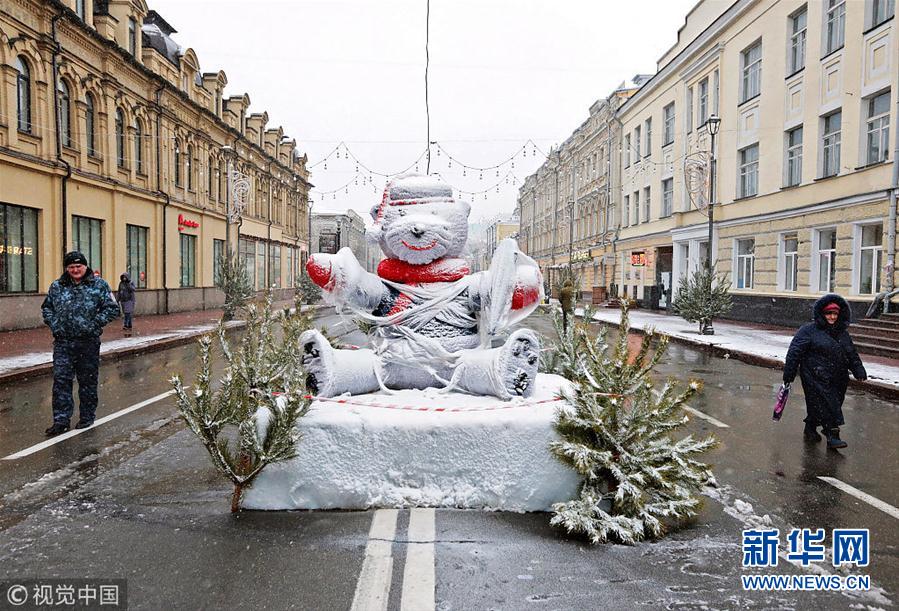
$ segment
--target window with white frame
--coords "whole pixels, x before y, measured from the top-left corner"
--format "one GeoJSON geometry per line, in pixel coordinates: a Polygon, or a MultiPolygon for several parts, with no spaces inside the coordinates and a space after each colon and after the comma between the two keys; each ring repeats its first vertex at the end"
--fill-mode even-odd
{"type": "Polygon", "coordinates": [[[801,183],[802,175],[803,139],[803,127],[799,126],[787,132],[785,137],[786,151],[785,186],[795,186],[801,183]]]}
{"type": "Polygon", "coordinates": [[[707,76],[699,82],[698,89],[698,114],[697,123],[700,127],[706,123],[708,118],[708,102],[709,84],[707,76]]]}
{"type": "Polygon", "coordinates": [[[890,92],[888,91],[865,100],[866,110],[866,163],[871,164],[884,161],[888,159],[889,137],[890,92]]]}
{"type": "Polygon", "coordinates": [[[858,245],[858,260],[859,264],[857,274],[859,294],[875,294],[881,291],[881,274],[883,251],[882,241],[883,233],[883,227],[881,223],[860,226],[858,245]]]}
{"type": "Polygon", "coordinates": [[[790,34],[789,43],[790,45],[788,57],[788,74],[793,74],[805,67],[806,48],[807,24],[807,6],[803,6],[801,9],[791,15],[789,19],[790,34]]]}
{"type": "Polygon", "coordinates": [[[712,76],[711,103],[711,110],[712,114],[719,114],[719,89],[720,82],[719,75],[719,71],[715,69],[712,76]]]}
{"type": "Polygon", "coordinates": [[[798,235],[794,233],[782,235],[782,262],[783,278],[782,282],[784,291],[796,292],[798,287],[798,235]]]}
{"type": "Polygon", "coordinates": [[[640,192],[636,190],[633,194],[633,213],[632,224],[635,225],[639,224],[640,220],[640,192]]]}
{"type": "Polygon", "coordinates": [[[823,133],[822,142],[823,154],[822,177],[834,176],[838,174],[840,169],[841,125],[841,111],[838,111],[823,118],[823,133]]]}
{"type": "Polygon", "coordinates": [[[644,127],[645,133],[645,156],[650,156],[652,152],[652,117],[646,119],[644,127]]]}
{"type": "Polygon", "coordinates": [[[624,138],[624,164],[625,168],[629,167],[631,162],[631,138],[630,134],[626,134],[624,138]]]}
{"type": "Polygon", "coordinates": [[[817,282],[815,289],[819,292],[833,292],[835,288],[836,258],[836,228],[819,229],[815,235],[814,239],[815,253],[815,266],[817,273],[817,282]]]}
{"type": "Polygon", "coordinates": [[[895,8],[894,0],[871,0],[871,6],[869,28],[873,28],[894,16],[895,8]]]}
{"type": "Polygon", "coordinates": [[[639,161],[642,155],[641,152],[641,127],[637,126],[634,130],[633,144],[636,161],[639,161]]]}
{"type": "Polygon", "coordinates": [[[754,239],[736,239],[736,289],[749,289],[753,288],[754,262],[754,239]]]}
{"type": "Polygon", "coordinates": [[[742,74],[741,87],[741,103],[746,101],[760,94],[761,80],[761,71],[762,49],[761,41],[758,41],[752,45],[741,53],[741,70],[742,74]]]}
{"type": "Polygon", "coordinates": [[[643,222],[649,222],[651,215],[650,211],[651,201],[651,188],[648,186],[643,189],[643,222]]]}
{"type": "Polygon", "coordinates": [[[662,204],[661,217],[666,217],[671,216],[673,209],[673,178],[669,178],[662,181],[662,204]]]}
{"type": "Polygon", "coordinates": [[[622,217],[622,226],[626,227],[629,225],[630,213],[630,196],[626,194],[623,198],[622,217]]]}
{"type": "Polygon", "coordinates": [[[686,92],[685,109],[685,119],[686,121],[685,132],[688,133],[692,132],[693,128],[693,87],[688,87],[686,92]]]}
{"type": "Polygon", "coordinates": [[[845,0],[826,0],[825,27],[825,55],[829,54],[843,47],[845,34],[845,20],[846,4],[845,0]]]}
{"type": "Polygon", "coordinates": [[[663,111],[664,123],[663,146],[670,144],[674,141],[675,125],[675,104],[673,102],[664,107],[663,111]]]}
{"type": "Polygon", "coordinates": [[[759,144],[755,144],[739,151],[739,186],[738,197],[747,197],[757,195],[758,191],[759,148],[759,144]]]}

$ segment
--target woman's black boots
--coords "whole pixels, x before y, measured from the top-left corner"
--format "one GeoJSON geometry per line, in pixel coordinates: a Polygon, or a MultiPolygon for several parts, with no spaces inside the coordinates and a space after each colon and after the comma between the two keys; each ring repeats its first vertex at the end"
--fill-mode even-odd
{"type": "Polygon", "coordinates": [[[828,449],[840,449],[845,448],[849,445],[845,441],[841,440],[839,434],[839,428],[832,428],[827,430],[826,431],[827,441],[827,445],[828,449]]]}

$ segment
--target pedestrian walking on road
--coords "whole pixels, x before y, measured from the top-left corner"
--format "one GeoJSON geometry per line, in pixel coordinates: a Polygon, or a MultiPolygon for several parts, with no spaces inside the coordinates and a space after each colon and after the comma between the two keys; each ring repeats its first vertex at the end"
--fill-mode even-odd
{"type": "Polygon", "coordinates": [[[105,280],[94,275],[85,256],[73,250],[64,256],[64,273],[51,284],[42,306],[43,322],[49,326],[54,338],[52,407],[53,411],[53,424],[44,432],[51,437],[67,431],[74,411],[73,380],[77,377],[79,388],[79,420],[75,428],[87,428],[93,424],[98,401],[98,380],[100,337],[104,326],[119,315],[119,309],[105,280]]]}
{"type": "Polygon", "coordinates": [[[846,448],[848,444],[840,438],[838,427],[844,424],[842,408],[849,379],[849,371],[858,380],[867,380],[867,373],[847,330],[851,320],[851,312],[847,302],[840,295],[828,294],[817,300],[813,307],[813,321],[802,326],[793,338],[787,354],[783,375],[783,384],[788,385],[794,380],[798,370],[806,400],[807,415],[805,421],[804,438],[810,442],[818,442],[821,438],[816,429],[820,426],[827,440],[827,447],[834,449],[846,448]]]}
{"type": "Polygon", "coordinates": [[[136,288],[132,282],[128,273],[123,273],[120,277],[120,281],[116,295],[117,299],[122,311],[124,319],[123,324],[123,330],[131,332],[132,326],[132,318],[136,300],[136,288]]]}

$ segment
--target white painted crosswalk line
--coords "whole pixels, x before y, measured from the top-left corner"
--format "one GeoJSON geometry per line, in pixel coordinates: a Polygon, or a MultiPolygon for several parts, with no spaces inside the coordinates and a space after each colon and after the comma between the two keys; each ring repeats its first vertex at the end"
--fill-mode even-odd
{"type": "Polygon", "coordinates": [[[852,486],[835,478],[826,476],[818,476],[819,479],[856,498],[882,511],[895,518],[899,519],[899,508],[895,507],[852,486]]]}
{"type": "Polygon", "coordinates": [[[431,508],[417,508],[411,510],[408,534],[408,540],[400,606],[401,611],[426,611],[435,609],[435,510],[431,508]]]}
{"type": "Polygon", "coordinates": [[[393,569],[392,547],[395,540],[398,509],[379,509],[374,512],[365,553],[365,557],[357,584],[351,610],[356,611],[385,611],[387,607],[393,569]]]}

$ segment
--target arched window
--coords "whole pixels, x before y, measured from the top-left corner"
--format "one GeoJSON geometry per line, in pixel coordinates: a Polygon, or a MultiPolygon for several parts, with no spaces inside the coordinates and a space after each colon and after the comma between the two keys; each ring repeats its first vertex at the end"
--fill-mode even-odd
{"type": "Polygon", "coordinates": [[[71,146],[71,134],[70,113],[71,107],[69,87],[64,80],[60,79],[58,85],[58,102],[59,124],[61,139],[61,143],[65,146],[71,146]]]}
{"type": "Polygon", "coordinates": [[[219,163],[219,180],[218,197],[219,201],[224,203],[226,201],[228,186],[227,165],[225,161],[221,160],[219,163]]]}
{"type": "Polygon", "coordinates": [[[192,145],[188,145],[186,153],[186,164],[187,186],[188,190],[193,191],[193,166],[192,162],[193,158],[193,149],[192,145]]]}
{"type": "Polygon", "coordinates": [[[174,180],[176,186],[181,186],[181,158],[180,141],[176,139],[174,147],[174,180]]]}
{"type": "Polygon", "coordinates": [[[207,172],[207,197],[210,203],[214,200],[214,188],[215,184],[214,177],[214,167],[215,162],[213,157],[211,155],[208,159],[207,172]]]}
{"type": "Polygon", "coordinates": [[[97,152],[95,148],[95,108],[93,94],[87,93],[85,97],[86,107],[86,129],[85,129],[87,153],[92,156],[96,155],[97,152]]]}
{"type": "Polygon", "coordinates": [[[117,165],[120,169],[125,167],[125,144],[124,121],[124,117],[121,109],[117,107],[115,114],[115,130],[116,152],[117,165]]]}
{"type": "Polygon", "coordinates": [[[32,129],[31,116],[31,76],[27,61],[21,56],[16,57],[17,81],[17,116],[18,130],[27,133],[31,133],[32,129]]]}
{"type": "Polygon", "coordinates": [[[144,173],[143,155],[144,141],[144,135],[142,123],[139,119],[135,119],[134,132],[134,153],[135,169],[137,173],[142,174],[144,173]]]}

